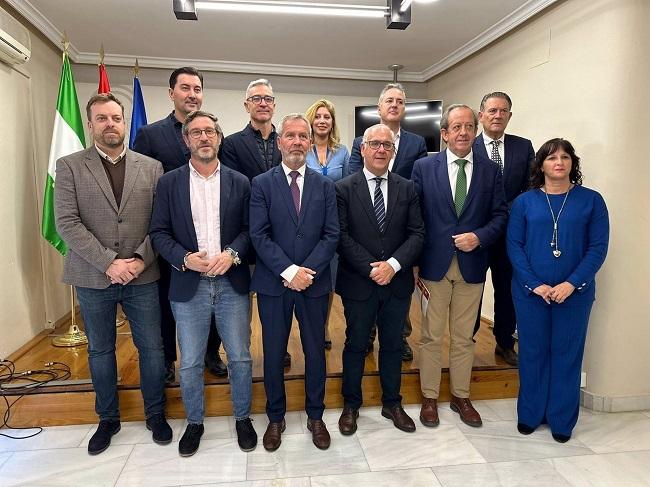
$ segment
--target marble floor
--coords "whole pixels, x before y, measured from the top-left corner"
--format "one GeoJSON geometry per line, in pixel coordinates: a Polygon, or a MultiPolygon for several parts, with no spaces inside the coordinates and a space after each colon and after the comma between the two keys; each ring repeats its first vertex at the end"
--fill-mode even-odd
{"type": "MultiPolygon", "coordinates": [[[[650,486],[650,412],[598,413],[582,410],[573,438],[566,444],[556,444],[545,426],[526,438],[516,431],[515,400],[475,401],[485,423],[482,428],[467,428],[444,402],[440,408],[441,425],[431,430],[418,424],[416,433],[401,433],[373,407],[362,409],[357,433],[349,438],[341,436],[336,426],[340,410],[327,410],[324,418],[332,434],[332,445],[328,451],[317,450],[312,444],[304,413],[294,412],[287,415],[287,427],[280,449],[273,453],[264,451],[261,441],[267,422],[262,414],[253,417],[261,442],[255,452],[245,453],[238,450],[233,417],[207,418],[206,431],[197,454],[189,458],[178,457],[178,441],[184,429],[184,420],[171,420],[175,441],[169,446],[156,446],[141,422],[124,423],[107,451],[95,457],[88,456],[86,447],[95,425],[49,427],[32,439],[14,440],[0,436],[0,486],[31,485],[96,487],[101,486],[279,486],[296,487],[465,486],[626,486],[650,486]]],[[[419,408],[411,404],[405,408],[416,420],[419,408]]]]}

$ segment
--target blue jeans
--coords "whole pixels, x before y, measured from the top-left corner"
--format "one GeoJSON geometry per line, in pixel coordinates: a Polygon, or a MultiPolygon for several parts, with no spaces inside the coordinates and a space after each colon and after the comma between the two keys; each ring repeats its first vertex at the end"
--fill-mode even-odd
{"type": "Polygon", "coordinates": [[[212,316],[214,316],[216,327],[221,338],[226,352],[234,416],[236,420],[249,418],[252,394],[252,361],[250,353],[250,339],[251,331],[249,317],[250,302],[248,293],[244,294],[237,293],[226,276],[218,276],[213,278],[205,277],[201,278],[196,292],[192,299],[186,302],[170,301],[176,322],[180,353],[180,386],[188,423],[195,424],[203,424],[204,412],[204,359],[212,316]]]}
{"type": "Polygon", "coordinates": [[[117,389],[117,368],[115,352],[116,332],[116,305],[120,303],[130,323],[133,341],[139,353],[140,383],[147,418],[160,413],[164,413],[165,402],[164,383],[164,357],[160,326],[160,312],[157,282],[138,285],[126,285],[114,284],[104,289],[96,289],[76,287],[77,295],[88,339],[89,368],[96,395],[95,410],[101,420],[119,420],[120,416],[117,389]]]}

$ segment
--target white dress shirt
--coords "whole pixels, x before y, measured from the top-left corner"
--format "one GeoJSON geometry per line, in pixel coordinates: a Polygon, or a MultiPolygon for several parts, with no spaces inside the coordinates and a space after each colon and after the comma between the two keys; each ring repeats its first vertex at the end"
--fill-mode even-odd
{"type": "Polygon", "coordinates": [[[123,145],[123,149],[122,151],[117,158],[113,159],[104,152],[95,144],[95,148],[100,156],[108,161],[112,164],[116,164],[120,161],[122,160],[126,153],[126,145],[123,145]]]}
{"type": "Polygon", "coordinates": [[[389,164],[389,168],[388,166],[389,171],[392,171],[397,154],[399,147],[401,131],[401,129],[395,134],[394,145],[394,151],[393,156],[390,161],[389,164]]]}
{"type": "Polygon", "coordinates": [[[190,199],[192,218],[197,238],[198,250],[206,252],[206,258],[211,258],[221,253],[220,226],[220,166],[208,177],[202,176],[193,166],[190,161],[190,199]]]}
{"type": "MultiPolygon", "coordinates": [[[[295,264],[293,264],[288,267],[281,273],[281,277],[288,282],[291,282],[297,273],[300,267],[295,264]]],[[[302,204],[302,198],[304,183],[304,177],[306,169],[306,165],[304,163],[300,168],[295,171],[299,171],[299,176],[295,179],[298,186],[300,194],[300,204],[302,204]]],[[[289,173],[294,170],[286,166],[282,161],[281,166],[286,176],[287,182],[290,186],[292,179],[289,173]]]]}
{"type": "Polygon", "coordinates": [[[483,139],[486,149],[487,154],[489,159],[492,160],[492,141],[497,140],[501,142],[498,146],[498,150],[504,169],[505,167],[505,153],[504,144],[505,134],[501,136],[501,137],[497,139],[493,139],[488,136],[484,131],[483,134],[483,139]]]}
{"type": "Polygon", "coordinates": [[[469,154],[463,158],[456,155],[448,148],[446,149],[447,159],[447,163],[449,179],[452,193],[452,199],[455,199],[456,184],[459,167],[459,165],[455,163],[456,160],[461,159],[468,161],[465,165],[464,169],[465,171],[467,182],[467,194],[471,185],[471,181],[473,170],[473,152],[470,150],[469,154]]]}
{"type": "MultiPolygon", "coordinates": [[[[368,187],[370,194],[371,201],[374,207],[374,197],[376,185],[376,181],[375,180],[376,176],[364,167],[363,170],[364,175],[367,181],[368,187]]],[[[388,170],[382,176],[381,174],[382,179],[380,186],[383,195],[385,212],[387,215],[388,209],[388,170]]],[[[393,256],[386,260],[396,273],[401,269],[401,265],[393,256]]]]}

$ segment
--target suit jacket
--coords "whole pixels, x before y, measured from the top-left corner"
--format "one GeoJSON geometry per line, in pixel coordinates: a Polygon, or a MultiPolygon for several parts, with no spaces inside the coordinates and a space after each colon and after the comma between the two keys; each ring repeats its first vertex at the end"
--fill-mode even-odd
{"type": "MultiPolygon", "coordinates": [[[[528,190],[531,165],[535,158],[535,154],[530,140],[515,135],[505,134],[504,139],[504,171],[502,179],[504,187],[506,200],[509,206],[518,195],[528,190]]],[[[490,155],[487,152],[482,132],[475,140],[473,147],[473,152],[486,158],[490,159],[490,155]]]]}
{"type": "Polygon", "coordinates": [[[107,288],[111,283],[105,272],[115,258],[129,258],[139,255],[145,263],[145,270],[129,284],[144,284],[156,281],[159,277],[157,261],[149,239],[148,232],[152,211],[156,185],[163,171],[160,162],[127,149],[124,186],[120,206],[118,207],[109,180],[95,146],[61,158],[56,162],[55,214],[57,231],[69,248],[64,263],[63,282],[76,286],[98,289],[107,288]]]}
{"type": "Polygon", "coordinates": [[[282,283],[281,273],[292,264],[309,268],[317,272],[312,283],[303,293],[311,298],[324,295],[331,291],[332,283],[330,271],[330,262],[334,255],[338,243],[339,229],[334,183],[328,178],[306,167],[299,216],[296,213],[286,176],[280,165],[253,179],[251,191],[250,212],[250,238],[257,255],[257,263],[252,277],[251,290],[266,295],[279,296],[287,290],[282,283]]]}
{"type": "MultiPolygon", "coordinates": [[[[188,269],[182,272],[184,258],[187,252],[198,252],[198,243],[192,216],[190,197],[190,172],[189,163],[160,177],[150,228],[150,234],[154,248],[172,267],[169,295],[170,301],[188,302],[195,294],[199,283],[200,273],[188,269]]],[[[249,217],[250,184],[244,176],[221,164],[220,171],[220,225],[221,250],[229,247],[236,251],[244,262],[250,244],[248,231],[249,217]]],[[[248,266],[244,264],[231,267],[226,274],[234,289],[241,294],[247,294],[249,290],[250,274],[248,266]]]]}
{"type": "MultiPolygon", "coordinates": [[[[219,156],[220,161],[225,165],[245,175],[251,182],[254,177],[267,171],[268,169],[260,152],[254,132],[249,123],[242,131],[232,134],[225,138],[220,149],[219,156]]],[[[282,157],[278,148],[276,147],[273,154],[272,166],[274,167],[280,164],[282,157]]]]}
{"type": "MultiPolygon", "coordinates": [[[[418,159],[423,158],[427,156],[427,150],[426,143],[423,137],[408,131],[401,129],[399,147],[391,172],[398,174],[407,179],[411,179],[414,162],[418,159]]],[[[354,140],[349,162],[348,161],[350,174],[360,171],[363,167],[363,160],[360,150],[363,137],[359,136],[354,140]]]]}
{"type": "Polygon", "coordinates": [[[142,127],[138,130],[134,144],[135,151],[153,158],[161,162],[165,173],[187,164],[191,155],[189,149],[184,142],[179,140],[176,125],[179,123],[172,112],[168,117],[142,127]]]}
{"type": "Polygon", "coordinates": [[[443,278],[450,266],[453,255],[457,255],[459,267],[465,281],[469,283],[484,283],[488,264],[487,247],[495,242],[505,231],[507,216],[507,208],[500,171],[497,165],[477,153],[473,153],[473,172],[467,196],[460,218],[456,214],[447,168],[447,150],[416,161],[413,172],[413,180],[420,200],[426,232],[424,247],[421,255],[419,275],[427,280],[438,281],[443,278]],[[471,252],[464,252],[456,249],[451,235],[474,232],[480,240],[480,245],[471,252]]]}
{"type": "Polygon", "coordinates": [[[338,209],[341,232],[338,249],[339,259],[336,287],[336,292],[343,297],[356,300],[367,300],[376,285],[369,276],[371,269],[370,263],[394,257],[401,264],[401,270],[396,274],[388,285],[391,290],[398,297],[408,297],[414,291],[414,280],[411,267],[418,261],[424,240],[424,226],[418,199],[413,182],[389,171],[387,184],[388,192],[384,232],[380,231],[375,214],[365,174],[360,171],[337,182],[336,187],[338,209]]]}

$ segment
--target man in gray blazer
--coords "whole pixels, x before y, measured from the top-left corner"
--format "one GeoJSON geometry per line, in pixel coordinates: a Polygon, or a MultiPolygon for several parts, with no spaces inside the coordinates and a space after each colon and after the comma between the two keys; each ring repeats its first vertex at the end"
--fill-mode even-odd
{"type": "Polygon", "coordinates": [[[88,149],[63,157],[56,162],[55,214],[57,230],[69,249],[64,261],[63,282],[75,286],[88,338],[89,366],[96,395],[95,408],[100,420],[98,428],[88,443],[88,454],[100,454],[110,445],[111,439],[120,429],[115,348],[116,332],[116,305],[120,303],[130,323],[133,339],[139,354],[141,389],[145,405],[146,427],[151,430],[155,443],[166,444],[172,441],[172,431],[165,419],[164,363],[157,284],[160,274],[148,234],[156,185],[163,171],[160,162],[127,149],[124,144],[125,126],[123,105],[112,93],[91,96],[86,108],[93,146],[88,149]]]}

